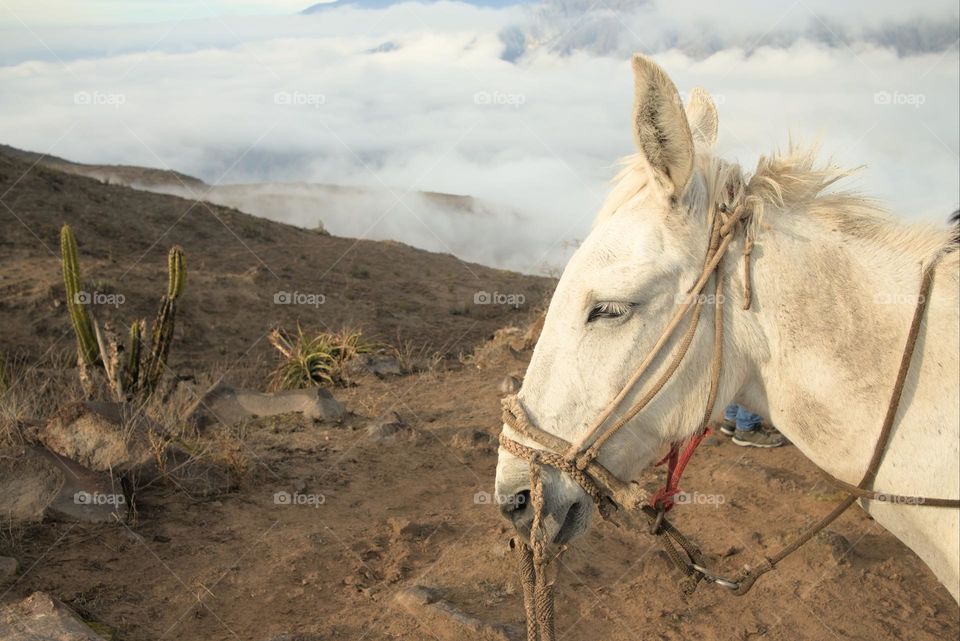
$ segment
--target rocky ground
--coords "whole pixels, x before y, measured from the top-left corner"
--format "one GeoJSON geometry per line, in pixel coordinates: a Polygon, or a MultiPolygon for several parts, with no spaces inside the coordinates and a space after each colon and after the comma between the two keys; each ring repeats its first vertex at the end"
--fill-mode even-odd
{"type": "MultiPolygon", "coordinates": [[[[5,393],[2,418],[20,435],[0,459],[0,480],[27,500],[30,488],[20,487],[25,443],[79,394],[69,359],[50,354],[71,349],[72,339],[60,299],[57,229],[66,220],[78,233],[84,270],[108,292],[126,293],[130,304],[102,312],[121,319],[152,314],[162,285],[164,248],[173,241],[185,245],[189,283],[175,341],[173,369],[194,401],[211,381],[262,390],[272,355],[262,338],[273,324],[357,325],[385,341],[398,331],[419,347],[406,355],[414,367],[379,367],[379,374],[360,370],[348,386],[331,389],[346,413],[305,416],[297,412],[247,420],[238,417],[190,442],[214,449],[206,458],[222,473],[205,486],[182,482],[176,476],[140,477],[133,509],[96,524],[69,511],[48,510],[42,521],[5,523],[0,545],[0,639],[35,639],[48,624],[81,625],[71,639],[251,641],[519,639],[523,613],[505,524],[491,501],[501,396],[515,386],[530,356],[519,337],[535,313],[472,302],[475,290],[525,291],[531,301],[549,295],[551,281],[463,264],[453,258],[386,243],[364,244],[354,256],[349,241],[262,221],[231,210],[198,211],[187,202],[34,167],[0,154],[1,191],[17,213],[0,227],[0,348],[18,375],[5,393]],[[272,304],[277,287],[329,292],[323,307],[307,309],[272,304]],[[18,382],[41,388],[42,403],[23,401],[18,382]],[[521,326],[489,342],[497,327],[521,326]],[[237,238],[225,233],[223,223],[246,231],[237,238]]],[[[560,558],[557,605],[559,639],[945,640],[960,635],[957,605],[918,558],[859,510],[851,510],[741,599],[706,585],[684,603],[668,560],[645,533],[601,524],[560,558]]],[[[714,565],[730,574],[788,540],[800,527],[830,510],[838,495],[793,447],[764,451],[740,448],[716,435],[702,447],[685,475],[684,488],[713,498],[678,507],[673,520],[699,543],[714,565]]],[[[651,471],[642,481],[652,490],[659,474],[651,471]]],[[[89,480],[69,477],[80,489],[89,480]]]]}

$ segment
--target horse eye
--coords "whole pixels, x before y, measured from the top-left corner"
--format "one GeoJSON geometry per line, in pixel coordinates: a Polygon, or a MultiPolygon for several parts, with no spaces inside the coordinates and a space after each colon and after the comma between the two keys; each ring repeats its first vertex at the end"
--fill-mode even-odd
{"type": "Polygon", "coordinates": [[[590,311],[586,322],[590,323],[598,319],[613,319],[622,317],[629,313],[634,305],[629,303],[611,302],[606,302],[595,305],[590,311]]]}

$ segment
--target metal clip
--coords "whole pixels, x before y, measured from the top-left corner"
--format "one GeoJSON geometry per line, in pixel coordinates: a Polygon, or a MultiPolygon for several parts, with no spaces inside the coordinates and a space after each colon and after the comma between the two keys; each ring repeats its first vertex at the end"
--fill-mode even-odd
{"type": "Polygon", "coordinates": [[[698,572],[703,575],[704,579],[710,582],[731,590],[737,590],[741,587],[739,583],[713,574],[705,568],[696,564],[691,564],[691,567],[698,572]]]}

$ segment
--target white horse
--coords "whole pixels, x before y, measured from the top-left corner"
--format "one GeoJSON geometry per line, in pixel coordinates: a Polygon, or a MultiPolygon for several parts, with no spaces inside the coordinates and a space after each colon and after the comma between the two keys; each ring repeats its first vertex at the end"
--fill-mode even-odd
{"type": "MultiPolygon", "coordinates": [[[[814,150],[795,149],[760,160],[752,177],[743,176],[739,167],[712,155],[719,120],[708,93],[695,88],[685,108],[671,79],[651,61],[635,55],[634,136],[638,153],[628,159],[591,231],[563,271],[518,397],[534,426],[575,443],[622,388],[658,338],[681,297],[700,275],[710,232],[707,213],[742,184],[752,205],[752,307],[741,310],[744,274],[737,260],[744,247],[742,233],[733,241],[723,269],[725,330],[721,381],[713,418],[733,399],[770,418],[800,451],[830,475],[853,484],[860,482],[877,441],[914,310],[922,267],[938,256],[931,295],[890,441],[872,488],[888,493],[945,498],[960,497],[960,316],[958,251],[950,251],[952,230],[896,221],[859,196],[829,190],[846,172],[816,165],[814,150]]],[[[668,444],[687,438],[701,421],[708,392],[712,346],[712,308],[708,305],[685,360],[656,398],[601,449],[598,461],[621,479],[631,479],[662,455],[668,444]]],[[[960,596],[960,510],[862,500],[862,507],[923,559],[956,599],[960,596]]],[[[574,480],[549,466],[543,471],[545,531],[556,543],[572,540],[590,528],[592,501],[574,480]]],[[[525,537],[529,532],[532,509],[514,497],[529,489],[528,463],[500,449],[496,485],[504,513],[525,537]]],[[[504,424],[505,435],[531,447],[541,447],[504,424]]],[[[652,364],[651,381],[668,366],[663,354],[652,364]]],[[[622,402],[620,413],[634,403],[639,387],[622,402]]]]}

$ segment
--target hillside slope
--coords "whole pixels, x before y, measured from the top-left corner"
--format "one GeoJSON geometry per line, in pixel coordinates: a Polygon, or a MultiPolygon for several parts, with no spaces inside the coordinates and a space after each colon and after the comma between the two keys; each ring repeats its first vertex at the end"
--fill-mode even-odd
{"type": "Polygon", "coordinates": [[[73,347],[64,305],[57,234],[63,222],[72,225],[79,241],[82,273],[92,292],[114,295],[92,309],[99,319],[125,324],[138,317],[152,318],[165,282],[165,253],[173,243],[184,246],[188,273],[172,362],[229,361],[268,350],[264,336],[274,326],[292,327],[298,322],[310,330],[355,325],[381,341],[408,340],[448,354],[463,352],[504,324],[519,321],[526,311],[545,299],[553,284],[550,280],[469,264],[447,254],[430,253],[397,243],[340,238],[251,216],[235,209],[134,189],[64,172],[0,151],[0,346],[0,352],[36,354],[73,347]],[[475,304],[478,291],[522,296],[523,305],[475,304]],[[302,303],[284,304],[292,298],[302,303]]]}

